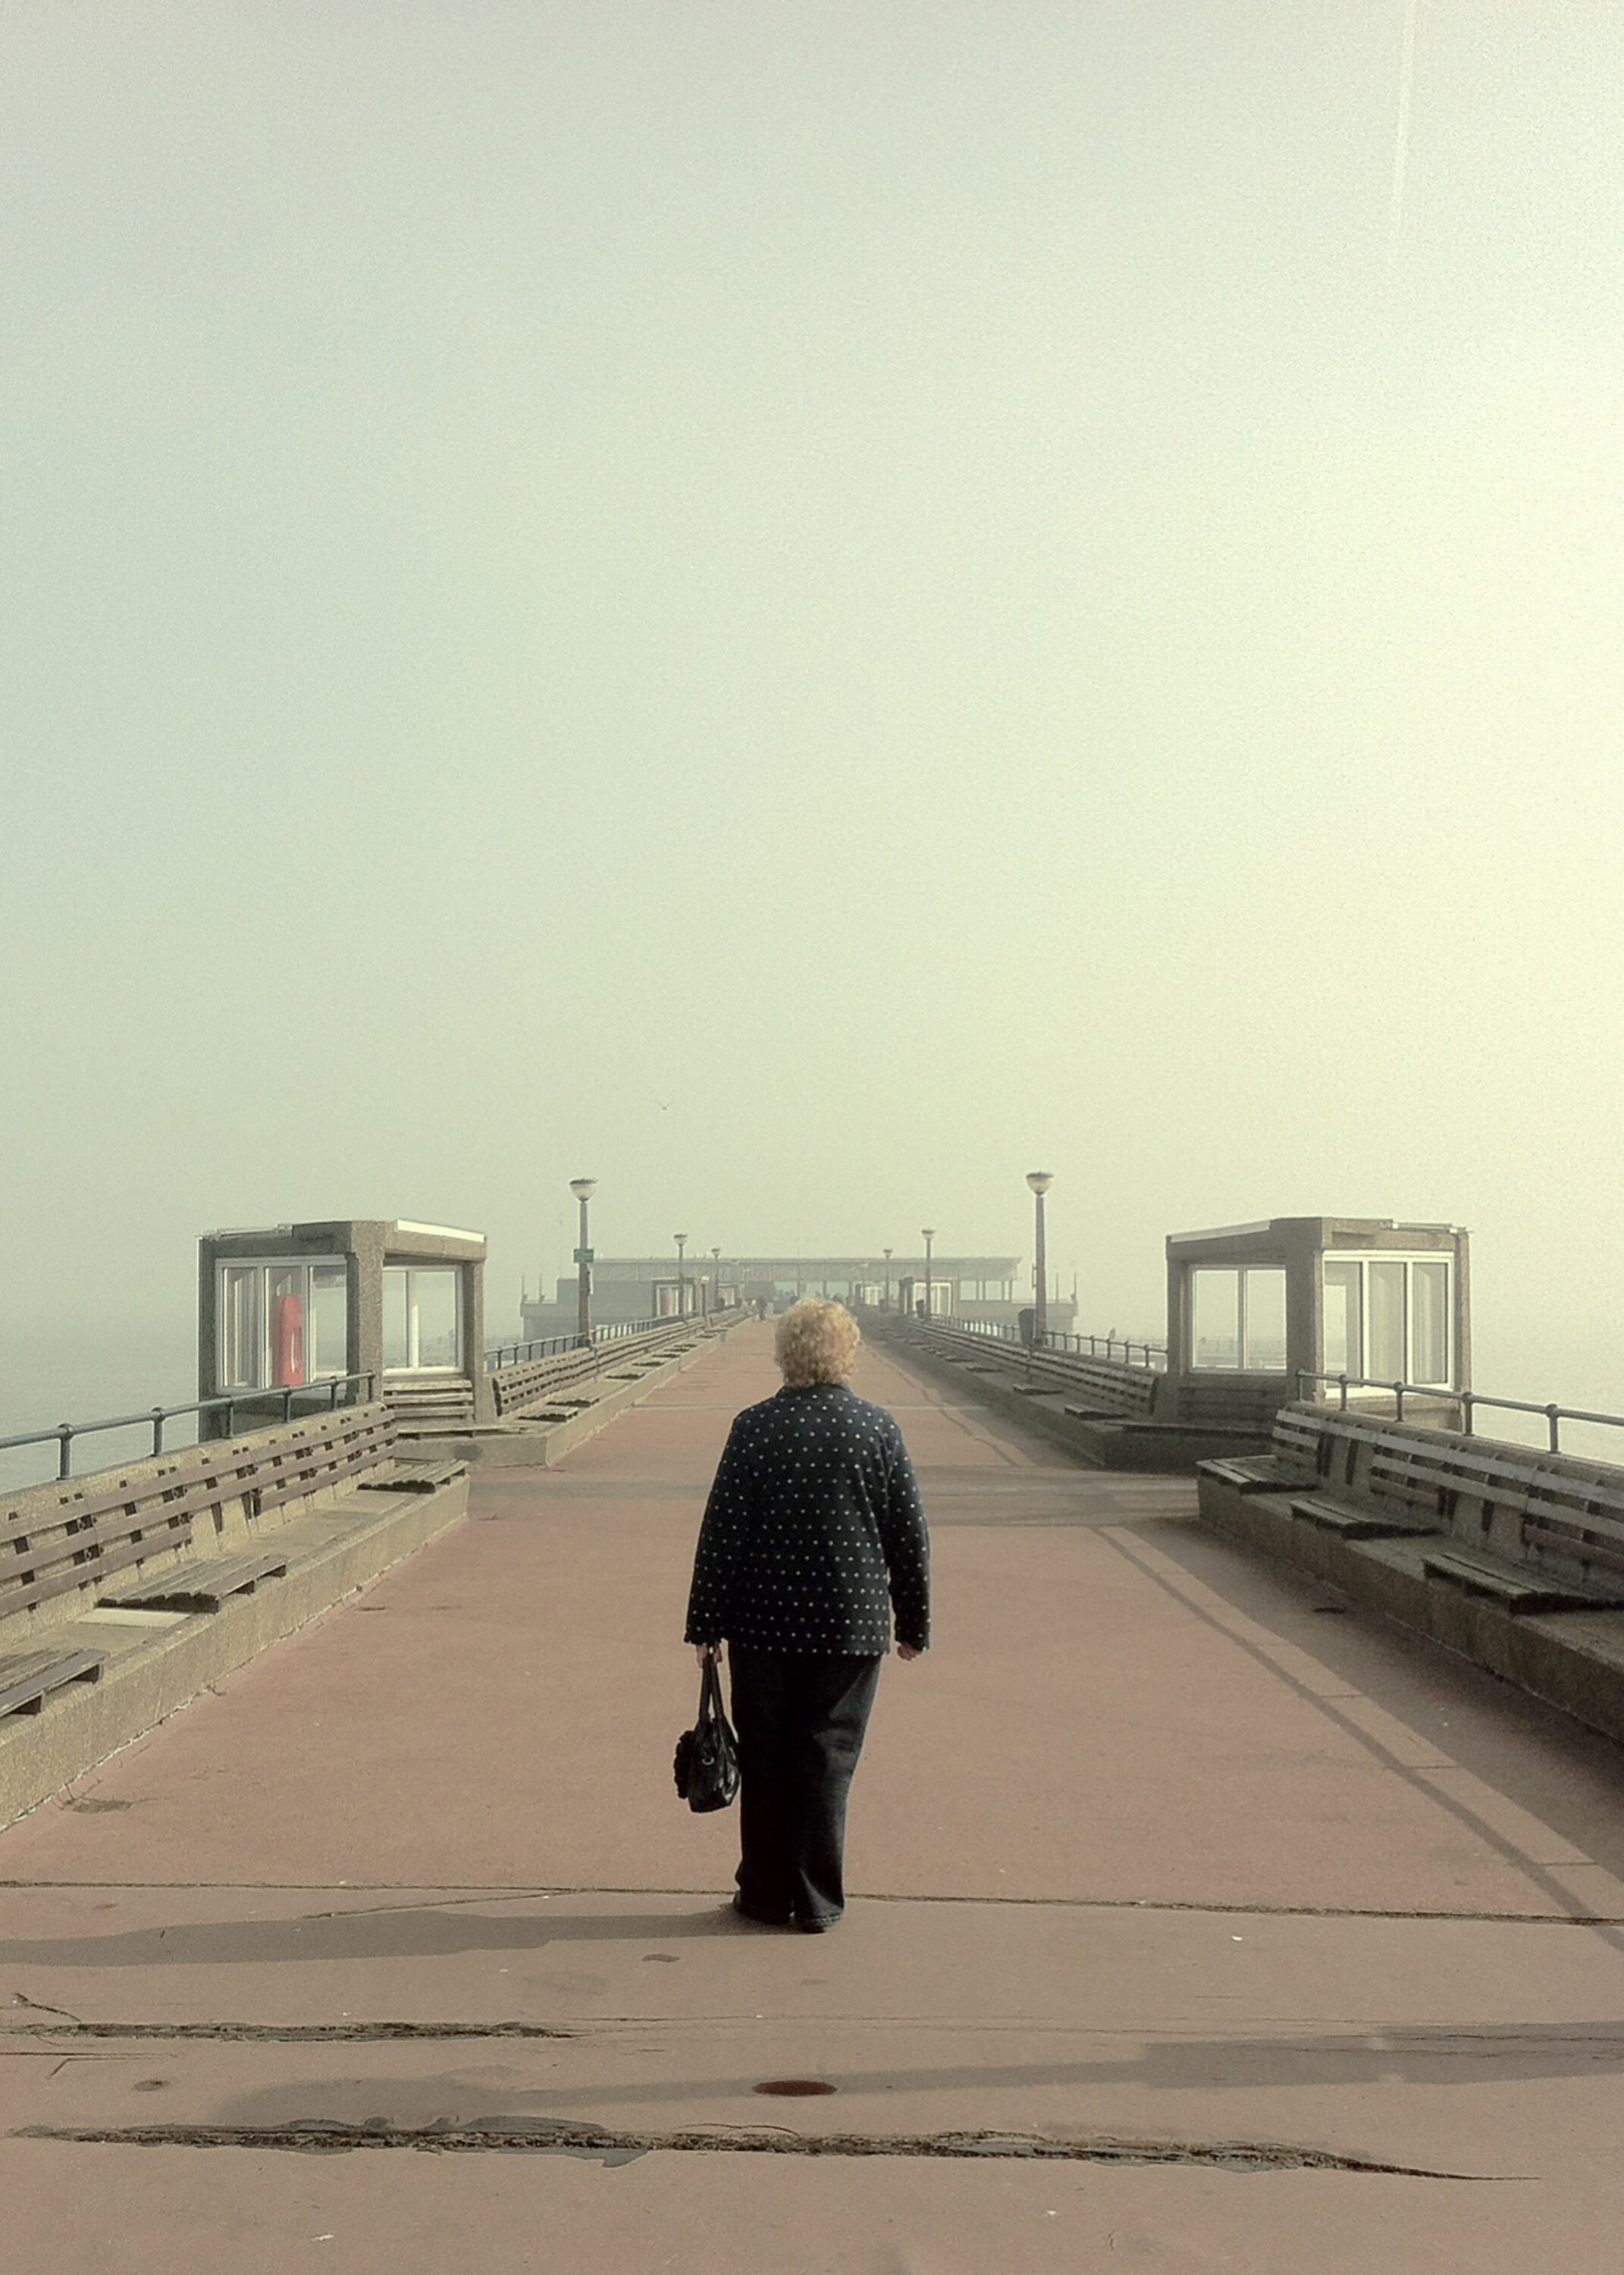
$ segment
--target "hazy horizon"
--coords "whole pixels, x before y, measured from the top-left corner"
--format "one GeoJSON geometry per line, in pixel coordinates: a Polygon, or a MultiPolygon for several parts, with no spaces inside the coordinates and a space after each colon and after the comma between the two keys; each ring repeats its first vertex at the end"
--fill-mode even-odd
{"type": "Polygon", "coordinates": [[[600,1251],[836,1251],[1031,1250],[1027,1169],[1051,1168],[1050,1255],[1087,1328],[1158,1326],[1167,1233],[1290,1213],[1371,1215],[1470,1227],[1480,1387],[1624,1410],[1616,1344],[1620,767],[1624,19],[1564,0],[1422,0],[1401,144],[1403,0],[882,0],[797,8],[752,2],[61,7],[18,0],[0,29],[5,520],[0,820],[8,918],[0,1355],[67,1350],[85,1324],[172,1367],[191,1326],[200,1231],[329,1216],[407,1216],[487,1233],[491,1334],[516,1332],[519,1286],[568,1263],[568,1179],[593,1174],[600,1251]]]}

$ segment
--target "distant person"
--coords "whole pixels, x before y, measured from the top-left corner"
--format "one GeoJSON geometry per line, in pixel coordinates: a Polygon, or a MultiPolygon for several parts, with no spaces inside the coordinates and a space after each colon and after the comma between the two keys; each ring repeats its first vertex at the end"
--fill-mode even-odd
{"type": "Polygon", "coordinates": [[[696,1551],[685,1635],[701,1658],[729,1644],[732,1713],[739,1741],[741,1851],[734,1908],[758,1924],[820,1932],[840,1920],[844,1908],[843,1848],[847,1799],[894,1624],[899,1658],[913,1660],[929,1645],[928,1539],[914,1471],[895,1417],[847,1387],[861,1336],[856,1321],[838,1302],[807,1297],[782,1314],[774,1341],[784,1387],[736,1417],[711,1490],[696,1551]]]}

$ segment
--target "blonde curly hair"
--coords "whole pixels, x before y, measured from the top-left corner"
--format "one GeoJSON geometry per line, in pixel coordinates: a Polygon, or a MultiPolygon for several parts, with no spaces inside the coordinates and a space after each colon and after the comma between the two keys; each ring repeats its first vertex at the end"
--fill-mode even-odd
{"type": "Polygon", "coordinates": [[[797,1302],[778,1319],[774,1336],[774,1355],[788,1387],[801,1387],[824,1382],[846,1383],[854,1365],[862,1334],[856,1320],[842,1304],[834,1300],[807,1297],[797,1302]]]}

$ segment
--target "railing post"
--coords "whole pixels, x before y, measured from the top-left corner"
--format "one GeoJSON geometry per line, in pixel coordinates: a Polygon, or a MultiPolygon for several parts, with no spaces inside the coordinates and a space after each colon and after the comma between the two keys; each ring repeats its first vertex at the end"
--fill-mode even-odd
{"type": "Polygon", "coordinates": [[[1344,1371],[1340,1377],[1340,1399],[1339,1410],[1346,1411],[1348,1407],[1348,1378],[1344,1371]]]}
{"type": "Polygon", "coordinates": [[[234,1434],[235,1418],[235,1401],[229,1399],[225,1402],[225,1434],[228,1438],[234,1434]]]}
{"type": "Polygon", "coordinates": [[[64,1423],[58,1425],[59,1454],[58,1479],[65,1479],[70,1477],[72,1461],[71,1447],[73,1432],[72,1425],[64,1423]]]}
{"type": "Polygon", "coordinates": [[[1546,1407],[1545,1411],[1548,1418],[1549,1438],[1549,1449],[1552,1454],[1560,1452],[1560,1409],[1553,1403],[1546,1407]]]}
{"type": "Polygon", "coordinates": [[[292,1386],[283,1387],[283,1420],[285,1425],[291,1421],[292,1386]]]}
{"type": "Polygon", "coordinates": [[[1401,1421],[1404,1418],[1404,1385],[1401,1379],[1393,1385],[1395,1399],[1395,1419],[1401,1421]]]}
{"type": "Polygon", "coordinates": [[[165,1410],[161,1407],[155,1407],[152,1410],[153,1434],[152,1454],[155,1457],[162,1455],[163,1448],[163,1427],[165,1410]]]}
{"type": "Polygon", "coordinates": [[[1461,1402],[1462,1412],[1462,1434],[1469,1436],[1474,1435],[1474,1420],[1473,1410],[1475,1400],[1475,1394],[1469,1389],[1461,1394],[1461,1402]]]}

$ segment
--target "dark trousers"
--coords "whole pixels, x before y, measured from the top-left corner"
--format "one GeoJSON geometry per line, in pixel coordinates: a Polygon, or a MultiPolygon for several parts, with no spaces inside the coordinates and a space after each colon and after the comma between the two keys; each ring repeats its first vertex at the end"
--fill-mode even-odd
{"type": "Polygon", "coordinates": [[[731,1707],[739,1748],[741,1861],[736,1874],[741,1898],[752,1912],[827,1924],[840,1917],[844,1908],[843,1847],[848,1791],[861,1749],[880,1675],[880,1656],[781,1653],[729,1644],[731,1707]]]}

